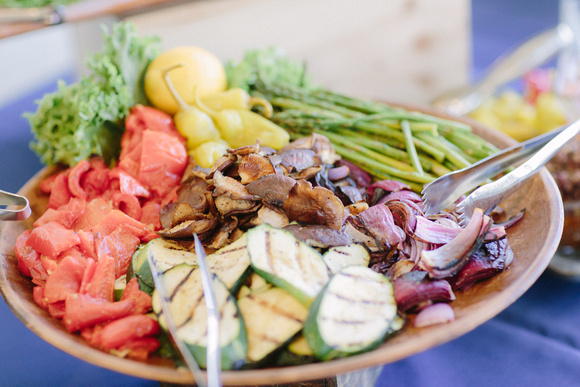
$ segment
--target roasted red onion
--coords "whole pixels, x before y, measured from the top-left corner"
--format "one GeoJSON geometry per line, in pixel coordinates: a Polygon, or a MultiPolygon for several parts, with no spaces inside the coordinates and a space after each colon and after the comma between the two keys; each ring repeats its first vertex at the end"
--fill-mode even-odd
{"type": "Polygon", "coordinates": [[[345,165],[337,167],[327,169],[327,175],[330,180],[334,181],[343,179],[349,176],[350,171],[348,167],[348,166],[345,165]]]}
{"type": "Polygon", "coordinates": [[[407,200],[416,203],[423,203],[422,197],[416,193],[412,191],[408,190],[399,190],[401,191],[392,192],[386,195],[379,200],[377,204],[387,203],[391,201],[398,200],[407,200]]]}
{"type": "Polygon", "coordinates": [[[398,181],[392,180],[382,180],[374,183],[368,188],[368,193],[372,196],[375,190],[379,188],[384,190],[385,192],[389,193],[393,192],[397,192],[401,190],[410,190],[410,187],[406,184],[398,181]]]}
{"type": "Polygon", "coordinates": [[[467,263],[472,253],[478,248],[481,243],[481,238],[479,238],[484,220],[483,210],[476,208],[467,226],[453,240],[442,246],[436,249],[422,252],[419,264],[426,271],[434,278],[444,278],[453,276],[456,273],[467,263]]]}
{"type": "Polygon", "coordinates": [[[496,241],[485,243],[480,249],[475,252],[470,260],[455,277],[449,280],[454,290],[466,289],[478,282],[493,276],[507,268],[513,259],[513,252],[508,244],[507,238],[505,237],[496,241]]]}
{"type": "Polygon", "coordinates": [[[416,211],[410,206],[406,203],[402,201],[393,201],[386,204],[387,208],[389,209],[393,216],[395,224],[405,231],[409,235],[413,235],[417,224],[417,220],[416,211]]]}
{"type": "Polygon", "coordinates": [[[436,244],[444,244],[449,242],[459,235],[462,231],[462,229],[457,227],[451,227],[439,222],[435,222],[423,217],[417,217],[416,222],[416,226],[414,234],[414,238],[418,239],[425,242],[436,244]]]}
{"type": "Polygon", "coordinates": [[[368,208],[357,216],[364,228],[378,241],[380,241],[383,247],[389,249],[397,246],[397,245],[405,240],[406,236],[405,232],[399,227],[394,222],[393,216],[388,208],[384,205],[377,205],[368,208]]]}
{"type": "Polygon", "coordinates": [[[336,162],[336,166],[348,166],[350,173],[349,177],[353,179],[357,186],[364,187],[369,187],[372,182],[372,177],[365,171],[356,165],[346,160],[342,159],[336,162]]]}
{"type": "Polygon", "coordinates": [[[395,298],[400,311],[405,312],[419,308],[434,301],[443,301],[447,302],[456,299],[450,284],[445,280],[436,280],[430,279],[427,272],[421,271],[411,271],[398,277],[394,283],[395,298]]]}
{"type": "Polygon", "coordinates": [[[435,303],[437,304],[430,305],[426,307],[418,313],[414,321],[414,327],[424,327],[437,324],[446,323],[454,320],[455,316],[453,308],[449,304],[445,303],[435,303]]]}

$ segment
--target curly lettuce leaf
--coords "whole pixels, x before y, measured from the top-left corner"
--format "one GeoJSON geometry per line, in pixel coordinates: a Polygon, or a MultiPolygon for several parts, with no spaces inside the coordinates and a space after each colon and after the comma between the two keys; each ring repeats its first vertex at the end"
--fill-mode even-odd
{"type": "Polygon", "coordinates": [[[119,155],[120,147],[120,138],[124,130],[122,123],[130,108],[136,104],[146,102],[142,84],[144,73],[149,63],[160,51],[159,39],[155,37],[138,38],[134,25],[130,23],[118,23],[110,33],[103,27],[105,46],[103,51],[90,57],[87,62],[90,73],[78,82],[68,85],[60,80],[58,84],[58,90],[45,96],[37,102],[38,107],[36,113],[24,115],[28,118],[34,137],[30,147],[39,155],[42,162],[48,165],[60,163],[71,166],[93,155],[102,155],[108,163],[119,155]]]}
{"type": "Polygon", "coordinates": [[[287,56],[283,50],[275,47],[261,49],[247,50],[241,61],[230,61],[225,64],[228,85],[229,89],[238,87],[250,92],[258,77],[267,82],[276,82],[310,88],[312,84],[310,77],[306,71],[306,64],[302,61],[298,61],[287,56]]]}

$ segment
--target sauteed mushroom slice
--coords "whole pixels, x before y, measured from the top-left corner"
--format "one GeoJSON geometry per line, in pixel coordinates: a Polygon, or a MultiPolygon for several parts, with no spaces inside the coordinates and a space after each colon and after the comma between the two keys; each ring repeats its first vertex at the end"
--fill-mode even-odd
{"type": "Polygon", "coordinates": [[[213,196],[216,197],[223,195],[227,196],[232,199],[237,200],[247,200],[254,201],[259,200],[258,196],[250,194],[244,185],[235,179],[231,177],[223,175],[220,171],[216,171],[214,175],[213,182],[214,187],[213,192],[213,196]]]}
{"type": "Polygon", "coordinates": [[[341,230],[337,230],[328,226],[322,225],[310,225],[302,226],[298,224],[291,224],[283,228],[289,231],[298,239],[314,247],[324,248],[347,245],[353,242],[353,238],[342,229],[341,230]]]}
{"type": "Polygon", "coordinates": [[[220,195],[214,198],[214,203],[217,210],[222,218],[237,214],[245,214],[257,211],[261,205],[261,201],[238,199],[234,199],[227,195],[220,195]]]}
{"type": "Polygon", "coordinates": [[[278,228],[282,228],[288,225],[289,223],[288,217],[286,215],[282,210],[276,207],[272,208],[264,204],[258,211],[255,217],[246,224],[251,227],[257,226],[263,223],[265,223],[278,228]]]}
{"type": "Polygon", "coordinates": [[[271,174],[262,177],[246,186],[247,192],[258,197],[267,203],[278,206],[282,206],[288,197],[291,190],[296,184],[296,180],[287,176],[276,174],[271,174]]]}
{"type": "Polygon", "coordinates": [[[231,166],[235,164],[237,160],[237,156],[234,154],[227,153],[216,160],[211,168],[209,173],[206,175],[206,179],[212,179],[216,171],[220,171],[221,173],[225,173],[231,166]]]}
{"type": "Polygon", "coordinates": [[[253,153],[241,157],[238,169],[238,173],[241,179],[241,184],[247,184],[257,180],[262,177],[267,175],[277,173],[269,158],[253,153]]]}
{"type": "Polygon", "coordinates": [[[228,149],[228,153],[241,156],[242,156],[260,152],[260,141],[258,140],[255,144],[249,145],[234,149],[228,149]]]}
{"type": "Polygon", "coordinates": [[[204,233],[213,229],[218,226],[219,220],[212,216],[208,216],[202,219],[192,220],[183,222],[169,229],[159,231],[158,234],[163,237],[170,238],[192,238],[193,233],[200,234],[204,233]]]}
{"type": "Polygon", "coordinates": [[[290,191],[288,198],[284,202],[283,208],[289,219],[310,224],[319,224],[326,225],[337,230],[342,228],[345,213],[343,203],[328,189],[321,187],[312,187],[312,184],[304,180],[298,180],[296,184],[290,191]]]}
{"type": "Polygon", "coordinates": [[[322,164],[320,160],[317,156],[315,152],[310,149],[290,149],[279,154],[281,157],[280,161],[281,165],[285,167],[289,172],[301,171],[311,167],[319,166],[322,164]]]}

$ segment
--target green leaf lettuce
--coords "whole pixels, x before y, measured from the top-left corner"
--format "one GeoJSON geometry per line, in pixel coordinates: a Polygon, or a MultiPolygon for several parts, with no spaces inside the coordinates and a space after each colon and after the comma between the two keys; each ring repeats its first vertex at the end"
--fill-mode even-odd
{"type": "Polygon", "coordinates": [[[68,85],[59,80],[57,91],[47,94],[37,102],[37,112],[25,114],[29,121],[34,138],[30,146],[39,156],[44,164],[63,164],[71,166],[93,155],[102,155],[108,163],[118,156],[120,148],[120,138],[123,132],[123,121],[132,105],[147,103],[142,85],[144,73],[149,63],[160,51],[159,39],[155,37],[139,37],[133,24],[129,23],[117,23],[110,33],[103,26],[103,33],[105,44],[103,51],[88,58],[87,63],[90,73],[75,83],[68,85]]]}

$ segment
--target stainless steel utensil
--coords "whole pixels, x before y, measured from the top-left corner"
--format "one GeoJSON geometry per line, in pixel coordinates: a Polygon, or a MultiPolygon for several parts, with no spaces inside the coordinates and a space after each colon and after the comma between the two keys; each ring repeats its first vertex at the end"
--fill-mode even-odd
{"type": "Polygon", "coordinates": [[[208,269],[205,262],[206,254],[198,235],[194,233],[195,250],[201,274],[202,283],[207,313],[207,325],[208,329],[207,350],[207,364],[208,386],[213,387],[221,386],[221,363],[220,340],[220,318],[216,298],[211,286],[212,280],[208,269]]]}
{"type": "Polygon", "coordinates": [[[19,195],[0,190],[0,221],[20,221],[30,217],[31,211],[28,199],[26,197],[19,195]],[[6,206],[10,206],[13,205],[21,207],[17,209],[6,208],[6,206]]]}
{"type": "Polygon", "coordinates": [[[471,191],[491,178],[508,168],[527,158],[540,149],[564,130],[567,126],[562,127],[513,146],[506,149],[479,161],[466,168],[449,173],[424,186],[422,193],[424,201],[424,208],[425,214],[430,215],[434,214],[448,207],[463,195],[471,191]]]}
{"type": "Polygon", "coordinates": [[[187,347],[184,341],[179,338],[177,334],[177,328],[175,324],[168,305],[169,294],[162,279],[162,275],[158,270],[155,262],[151,255],[146,256],[150,265],[156,289],[160,297],[163,314],[172,338],[190,371],[191,371],[198,386],[220,387],[222,385],[221,380],[221,353],[219,343],[219,314],[214,293],[211,286],[211,277],[205,262],[206,255],[203,247],[197,235],[194,233],[196,255],[201,273],[203,291],[206,305],[207,313],[208,341],[207,339],[207,381],[198,364],[187,347]]]}
{"type": "Polygon", "coordinates": [[[493,182],[479,187],[457,205],[456,209],[460,217],[460,225],[466,225],[469,221],[475,208],[480,208],[485,211],[494,207],[509,196],[523,184],[526,180],[532,176],[554,156],[560,149],[580,132],[580,119],[567,126],[527,161],[523,164],[504,176],[493,182]]]}
{"type": "Polygon", "coordinates": [[[47,7],[25,8],[14,8],[0,7],[0,23],[36,22],[40,22],[49,25],[53,25],[62,23],[64,18],[63,16],[64,6],[59,6],[57,7],[47,7]]]}

